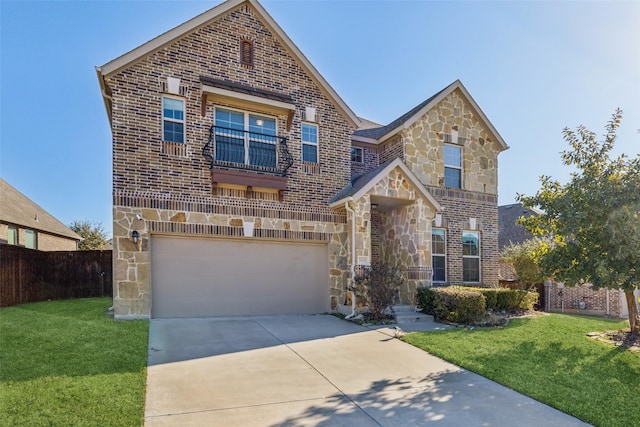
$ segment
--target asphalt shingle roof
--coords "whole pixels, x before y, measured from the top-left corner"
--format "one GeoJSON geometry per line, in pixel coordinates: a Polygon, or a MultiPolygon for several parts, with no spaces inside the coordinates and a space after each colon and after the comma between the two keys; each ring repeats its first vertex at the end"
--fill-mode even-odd
{"type": "Polygon", "coordinates": [[[80,236],[27,197],[5,181],[4,179],[0,178],[0,221],[6,223],[15,224],[23,227],[66,237],[76,240],[82,240],[80,236]]]}
{"type": "Polygon", "coordinates": [[[415,107],[385,126],[366,129],[360,129],[355,131],[354,134],[359,136],[377,139],[381,137],[396,128],[400,126],[442,93],[449,88],[447,87],[438,92],[415,107]]]}

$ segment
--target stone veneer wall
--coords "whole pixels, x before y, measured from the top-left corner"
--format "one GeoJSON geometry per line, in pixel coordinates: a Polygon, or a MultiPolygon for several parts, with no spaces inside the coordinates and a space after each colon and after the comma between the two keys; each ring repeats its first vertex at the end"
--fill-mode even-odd
{"type": "MultiPolygon", "coordinates": [[[[357,212],[362,212],[362,221],[376,216],[380,219],[378,228],[381,260],[386,263],[397,266],[404,271],[411,270],[416,271],[415,267],[427,267],[431,265],[431,221],[435,215],[435,210],[424,201],[416,190],[397,168],[390,172],[388,176],[376,183],[370,191],[355,203],[357,212]],[[379,210],[374,214],[369,211],[372,196],[380,196],[397,200],[398,206],[389,211],[379,210]]],[[[370,220],[368,226],[358,227],[357,234],[357,240],[358,264],[368,265],[372,260],[370,249],[374,239],[375,230],[371,228],[370,220]]],[[[400,298],[402,303],[411,304],[415,303],[415,290],[422,278],[417,274],[405,274],[406,283],[400,290],[400,298]]]]}
{"type": "Polygon", "coordinates": [[[114,198],[114,249],[113,253],[114,271],[114,312],[118,318],[144,318],[149,316],[151,311],[151,298],[149,240],[153,235],[171,235],[199,237],[244,237],[243,229],[244,221],[254,221],[254,239],[289,241],[303,241],[326,242],[329,253],[329,283],[332,308],[343,301],[347,283],[350,276],[347,220],[344,213],[314,208],[301,209],[295,206],[283,206],[278,203],[266,203],[258,204],[247,201],[215,198],[175,197],[145,192],[119,192],[114,198]],[[130,235],[134,229],[140,233],[140,243],[135,246],[130,235]],[[137,218],[138,213],[143,219],[137,218]]]}
{"type": "Polygon", "coordinates": [[[475,192],[497,195],[498,184],[497,177],[497,157],[501,149],[498,143],[492,140],[491,134],[457,90],[446,97],[423,117],[403,132],[405,162],[416,175],[425,185],[439,186],[444,178],[444,157],[443,153],[446,135],[451,135],[453,129],[458,131],[459,140],[450,143],[462,146],[463,162],[463,189],[475,192]]]}

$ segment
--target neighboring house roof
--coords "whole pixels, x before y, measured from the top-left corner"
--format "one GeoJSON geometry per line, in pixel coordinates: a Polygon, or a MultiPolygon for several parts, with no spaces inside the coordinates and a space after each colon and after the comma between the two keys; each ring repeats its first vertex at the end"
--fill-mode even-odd
{"type": "Polygon", "coordinates": [[[396,119],[386,126],[375,128],[359,129],[354,132],[355,139],[361,138],[375,140],[380,143],[390,138],[402,130],[406,129],[426,114],[430,110],[455,90],[459,90],[469,103],[474,111],[493,135],[504,151],[509,147],[461,82],[457,80],[396,119]]]}
{"type": "Polygon", "coordinates": [[[246,3],[252,7],[274,36],[278,38],[325,94],[352,124],[356,128],[360,126],[360,121],[358,117],[348,106],[311,63],[257,0],[228,0],[153,39],[96,69],[107,113],[111,122],[111,102],[109,96],[109,89],[106,84],[105,77],[128,67],[137,61],[161,49],[165,46],[211,23],[236,8],[246,3]]]}
{"type": "Polygon", "coordinates": [[[0,222],[13,224],[21,226],[25,228],[32,229],[69,238],[75,240],[83,240],[80,236],[12,186],[5,181],[4,179],[0,178],[0,222]]]}
{"type": "Polygon", "coordinates": [[[423,197],[431,203],[437,211],[442,211],[442,205],[438,202],[404,163],[401,159],[396,158],[382,164],[376,168],[363,175],[352,177],[352,181],[331,199],[330,204],[331,207],[340,206],[352,197],[355,200],[359,199],[375,186],[378,182],[384,178],[395,168],[399,168],[411,183],[423,197]]]}
{"type": "Polygon", "coordinates": [[[533,235],[524,228],[516,223],[521,216],[528,217],[535,215],[539,215],[543,212],[531,209],[525,209],[521,203],[515,203],[517,204],[504,205],[498,207],[499,225],[499,250],[510,244],[518,244],[533,238],[533,235]]]}

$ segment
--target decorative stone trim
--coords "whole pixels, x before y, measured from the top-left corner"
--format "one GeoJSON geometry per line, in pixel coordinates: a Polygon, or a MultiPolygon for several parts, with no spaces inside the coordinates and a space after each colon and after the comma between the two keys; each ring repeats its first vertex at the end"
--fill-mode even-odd
{"type": "Polygon", "coordinates": [[[298,206],[290,206],[262,201],[233,200],[229,199],[182,196],[132,191],[115,191],[113,196],[114,206],[119,206],[135,208],[159,209],[177,211],[182,211],[239,216],[246,216],[305,221],[312,221],[342,224],[347,224],[347,218],[345,214],[326,209],[298,206]]]}
{"type": "MultiPolygon", "coordinates": [[[[150,233],[196,236],[209,236],[240,237],[244,237],[243,226],[224,226],[209,224],[186,223],[178,222],[156,221],[147,221],[148,227],[150,233]]],[[[274,239],[283,240],[310,241],[329,242],[332,238],[332,233],[270,229],[255,228],[253,237],[259,239],[274,239]]]]}
{"type": "Polygon", "coordinates": [[[437,198],[442,198],[457,199],[495,204],[497,203],[497,196],[495,195],[484,193],[480,193],[463,190],[459,190],[433,186],[427,186],[430,193],[437,198]]]}

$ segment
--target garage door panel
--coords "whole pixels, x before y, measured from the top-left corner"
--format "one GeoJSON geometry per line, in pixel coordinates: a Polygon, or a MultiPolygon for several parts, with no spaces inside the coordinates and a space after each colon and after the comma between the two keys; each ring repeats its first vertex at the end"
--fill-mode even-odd
{"type": "Polygon", "coordinates": [[[151,244],[152,317],[175,317],[315,313],[328,311],[328,250],[326,245],[237,240],[200,239],[153,236],[151,244]]]}

